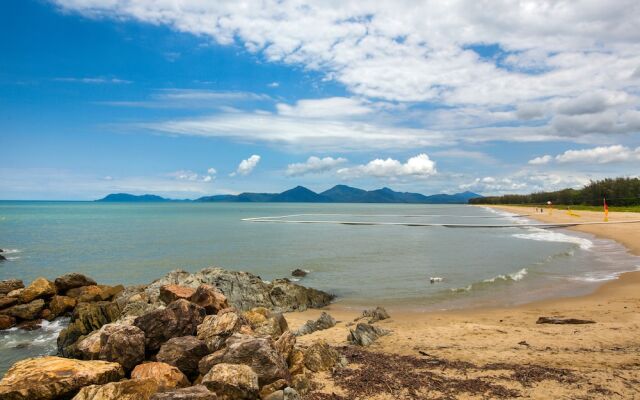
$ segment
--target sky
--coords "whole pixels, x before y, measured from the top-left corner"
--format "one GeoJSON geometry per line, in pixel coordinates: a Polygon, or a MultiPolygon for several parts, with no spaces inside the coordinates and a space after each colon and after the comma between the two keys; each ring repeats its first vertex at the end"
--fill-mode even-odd
{"type": "Polygon", "coordinates": [[[596,178],[640,175],[640,1],[353,1],[55,0],[3,0],[0,6],[0,199],[92,200],[113,192],[152,193],[174,198],[195,198],[206,195],[244,192],[279,192],[301,184],[319,192],[339,183],[369,189],[384,187],[427,194],[472,191],[485,195],[528,192],[581,186],[596,178]]]}

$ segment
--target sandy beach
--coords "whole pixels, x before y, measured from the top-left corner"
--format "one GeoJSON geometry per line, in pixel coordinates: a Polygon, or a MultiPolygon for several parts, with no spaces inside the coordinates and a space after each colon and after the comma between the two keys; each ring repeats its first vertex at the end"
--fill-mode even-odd
{"type": "MultiPolygon", "coordinates": [[[[640,272],[630,272],[604,284],[591,294],[579,297],[554,299],[513,307],[441,312],[393,312],[391,318],[375,324],[393,332],[381,338],[366,350],[372,353],[352,355],[348,373],[321,376],[315,398],[370,398],[374,399],[457,398],[606,399],[640,399],[640,272]],[[596,323],[573,325],[536,324],[540,316],[592,320],[596,323]]],[[[346,346],[348,331],[362,310],[349,310],[335,305],[325,309],[339,322],[335,327],[298,338],[301,344],[310,344],[322,338],[336,347],[346,346]]],[[[640,224],[619,225],[611,224],[570,228],[620,242],[635,254],[640,255],[640,224]]],[[[603,213],[578,211],[573,216],[562,210],[537,215],[532,207],[496,207],[502,210],[522,214],[535,214],[530,217],[547,222],[602,221],[603,213]]],[[[323,310],[311,310],[301,313],[288,313],[286,317],[291,327],[296,328],[309,319],[316,319],[323,310]]],[[[640,219],[640,213],[611,213],[609,221],[640,219]]]]}

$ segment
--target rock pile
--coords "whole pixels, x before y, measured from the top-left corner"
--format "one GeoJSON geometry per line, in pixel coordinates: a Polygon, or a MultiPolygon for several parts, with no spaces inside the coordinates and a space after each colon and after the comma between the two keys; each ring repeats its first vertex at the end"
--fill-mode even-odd
{"type": "Polygon", "coordinates": [[[50,282],[40,278],[24,289],[21,282],[1,281],[0,290],[7,292],[2,296],[18,299],[2,310],[15,309],[10,313],[0,314],[22,319],[53,309],[71,314],[70,325],[61,332],[58,341],[59,357],[32,358],[16,363],[0,382],[0,398],[45,400],[62,398],[111,400],[216,399],[297,399],[311,388],[310,377],[311,372],[333,369],[341,361],[338,353],[324,342],[305,349],[296,345],[296,340],[281,312],[325,305],[333,298],[326,293],[296,285],[286,280],[267,283],[254,275],[212,268],[193,274],[175,271],[149,285],[123,288],[101,287],[88,278],[73,273],[50,282]],[[14,308],[31,304],[39,312],[14,308]],[[75,303],[62,299],[56,297],[74,298],[75,303]],[[7,295],[18,289],[18,294],[7,295]]]}

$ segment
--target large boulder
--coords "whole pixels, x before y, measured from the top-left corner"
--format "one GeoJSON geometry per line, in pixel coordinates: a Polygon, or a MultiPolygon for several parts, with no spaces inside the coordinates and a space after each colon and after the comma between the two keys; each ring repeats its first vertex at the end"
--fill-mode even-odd
{"type": "Polygon", "coordinates": [[[56,295],[50,300],[49,308],[54,318],[58,316],[62,315],[69,311],[73,310],[77,303],[75,299],[71,297],[65,296],[60,296],[56,295]]]}
{"type": "Polygon", "coordinates": [[[102,285],[90,285],[88,286],[83,286],[70,289],[66,292],[66,296],[75,298],[79,302],[86,302],[107,301],[111,299],[125,288],[121,285],[114,286],[102,285]]]}
{"type": "Polygon", "coordinates": [[[295,336],[301,336],[315,332],[315,331],[328,329],[336,325],[335,319],[325,312],[322,312],[320,316],[317,320],[309,320],[295,332],[295,336]]]}
{"type": "Polygon", "coordinates": [[[323,340],[316,342],[308,348],[304,350],[304,366],[308,369],[313,372],[327,371],[332,369],[340,360],[340,354],[323,340]]]}
{"type": "Polygon", "coordinates": [[[159,290],[159,297],[166,305],[176,300],[181,299],[189,300],[195,292],[193,288],[172,284],[161,286],[159,290]]]}
{"type": "Polygon", "coordinates": [[[148,400],[159,390],[157,381],[153,379],[131,379],[117,382],[113,382],[102,385],[93,385],[82,388],[76,396],[71,400],[148,400]]]}
{"type": "Polygon", "coordinates": [[[282,355],[275,349],[273,339],[239,334],[235,334],[227,339],[225,348],[202,358],[199,364],[199,369],[201,374],[206,374],[214,365],[222,363],[233,364],[242,364],[250,366],[258,376],[260,386],[269,384],[279,379],[290,381],[290,375],[286,361],[282,355]]]}
{"type": "Polygon", "coordinates": [[[365,318],[369,318],[368,323],[371,324],[383,320],[390,318],[390,316],[385,308],[379,306],[373,309],[364,310],[361,316],[355,319],[355,321],[365,318]]]}
{"type": "Polygon", "coordinates": [[[368,346],[378,339],[379,337],[390,334],[388,330],[372,325],[365,323],[358,323],[355,330],[351,329],[347,339],[351,343],[362,346],[368,346]]]}
{"type": "Polygon", "coordinates": [[[186,376],[177,368],[168,364],[161,362],[147,362],[136,366],[131,373],[131,379],[143,379],[147,378],[154,379],[158,385],[159,391],[163,391],[178,388],[188,387],[190,383],[186,376]]]}
{"type": "Polygon", "coordinates": [[[23,303],[28,303],[38,298],[54,296],[57,293],[55,285],[50,281],[45,278],[41,277],[36,279],[20,293],[20,301],[23,303]]]}
{"type": "Polygon", "coordinates": [[[217,351],[224,345],[226,338],[237,332],[239,332],[246,323],[246,322],[237,312],[230,310],[214,315],[207,315],[202,322],[197,328],[197,337],[205,342],[210,352],[217,351]]]}
{"type": "Polygon", "coordinates": [[[212,285],[204,284],[198,286],[194,293],[189,300],[205,308],[207,314],[217,314],[219,311],[229,307],[229,304],[225,295],[212,285]]]}
{"type": "Polygon", "coordinates": [[[76,288],[84,286],[97,285],[96,281],[82,274],[76,273],[70,273],[61,276],[55,279],[54,283],[57,289],[58,293],[64,293],[70,289],[76,288]]]}
{"type": "Polygon", "coordinates": [[[0,295],[0,310],[9,307],[18,303],[19,299],[14,297],[10,297],[5,295],[0,295]]]}
{"type": "Polygon", "coordinates": [[[87,359],[91,360],[95,359],[114,362],[118,362],[128,371],[144,360],[145,354],[145,338],[144,333],[138,328],[134,326],[111,323],[102,326],[99,330],[95,331],[78,343],[77,348],[83,359],[87,359]]]}
{"type": "Polygon", "coordinates": [[[296,336],[290,331],[286,331],[275,341],[274,346],[278,352],[282,355],[285,360],[288,360],[292,352],[295,347],[296,341],[296,336]]]}
{"type": "Polygon", "coordinates": [[[158,350],[163,343],[174,337],[193,335],[196,333],[197,328],[203,321],[205,314],[205,309],[182,298],[171,303],[164,309],[158,309],[135,319],[134,325],[144,331],[146,339],[146,348],[148,352],[154,352],[158,350]]]}
{"type": "Polygon", "coordinates": [[[218,398],[215,393],[208,390],[206,386],[202,385],[194,385],[186,388],[176,389],[164,392],[158,393],[152,396],[150,400],[217,400],[218,398]]]}
{"type": "Polygon", "coordinates": [[[7,294],[15,290],[24,288],[24,285],[22,280],[12,279],[8,279],[10,280],[0,280],[0,294],[7,294]]]}
{"type": "Polygon", "coordinates": [[[2,330],[7,329],[12,327],[16,324],[16,320],[15,318],[8,315],[6,315],[0,314],[0,330],[2,330]]]}
{"type": "Polygon", "coordinates": [[[0,311],[1,314],[7,315],[24,320],[31,320],[35,319],[39,317],[42,310],[44,309],[45,303],[43,299],[37,299],[25,304],[18,304],[4,310],[0,311]]]}
{"type": "Polygon", "coordinates": [[[205,342],[193,336],[183,336],[170,339],[161,346],[156,358],[158,361],[163,362],[176,367],[188,377],[194,379],[198,374],[198,364],[201,359],[209,353],[208,349],[205,342]]]}
{"type": "Polygon", "coordinates": [[[216,393],[219,399],[224,400],[255,400],[259,399],[259,380],[257,374],[248,365],[226,364],[217,364],[203,377],[202,384],[212,391],[216,393]]]}
{"type": "Polygon", "coordinates": [[[171,271],[164,277],[150,284],[145,291],[151,302],[156,301],[159,297],[159,290],[163,285],[172,284],[194,288],[204,284],[212,285],[223,293],[231,306],[243,311],[249,310],[256,307],[265,307],[275,311],[286,312],[298,310],[304,310],[310,307],[321,307],[329,304],[334,297],[327,293],[295,284],[286,279],[280,279],[269,282],[264,281],[258,276],[245,272],[225,270],[221,268],[207,268],[193,274],[180,270],[171,271]]]}
{"type": "Polygon", "coordinates": [[[49,400],[70,398],[82,387],[94,384],[103,384],[124,378],[124,371],[119,364],[100,361],[84,361],[50,356],[48,357],[30,358],[17,362],[9,369],[0,383],[0,398],[4,400],[49,400]]]}
{"type": "Polygon", "coordinates": [[[275,341],[284,332],[288,330],[288,323],[281,313],[272,312],[265,308],[259,307],[243,313],[243,317],[248,321],[256,336],[271,336],[275,341]]]}
{"type": "Polygon", "coordinates": [[[96,302],[94,303],[78,303],[72,314],[70,322],[68,326],[60,332],[57,340],[58,350],[63,356],[74,356],[75,352],[75,347],[74,345],[77,340],[108,323],[112,322],[118,319],[120,315],[120,310],[117,303],[113,302],[96,302]]]}

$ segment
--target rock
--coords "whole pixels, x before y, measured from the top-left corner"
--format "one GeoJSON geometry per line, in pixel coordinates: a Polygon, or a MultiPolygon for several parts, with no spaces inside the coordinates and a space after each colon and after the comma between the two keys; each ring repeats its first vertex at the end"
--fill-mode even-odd
{"type": "Polygon", "coordinates": [[[237,332],[239,332],[244,322],[244,321],[235,311],[228,311],[230,312],[221,313],[217,315],[207,315],[204,319],[201,325],[197,326],[197,337],[205,342],[211,352],[219,350],[225,342],[226,338],[237,332]]]}
{"type": "Polygon", "coordinates": [[[159,305],[154,305],[141,301],[133,301],[125,304],[122,310],[121,314],[121,318],[130,317],[138,317],[151,312],[161,308],[159,305]]]}
{"type": "Polygon", "coordinates": [[[33,331],[40,328],[42,323],[42,319],[35,319],[37,320],[25,321],[21,322],[17,324],[17,328],[27,331],[33,331]]]}
{"type": "Polygon", "coordinates": [[[249,366],[245,365],[229,364],[223,363],[215,365],[203,378],[202,382],[208,389],[216,393],[219,399],[224,400],[250,400],[259,399],[258,392],[259,389],[258,384],[259,381],[258,376],[249,366]]]}
{"type": "Polygon", "coordinates": [[[268,309],[260,307],[262,308],[255,308],[242,314],[246,321],[248,321],[252,329],[255,333],[255,335],[262,336],[271,336],[275,341],[283,332],[288,330],[288,325],[286,320],[281,313],[271,313],[268,309]]]}
{"type": "Polygon", "coordinates": [[[15,279],[11,279],[7,280],[0,280],[0,294],[7,294],[17,289],[21,289],[25,287],[24,286],[23,281],[15,279]]]}
{"type": "Polygon", "coordinates": [[[105,285],[99,285],[102,291],[102,294],[101,299],[104,301],[109,300],[113,300],[115,297],[117,295],[124,290],[124,286],[122,285],[111,286],[105,285]]]}
{"type": "Polygon", "coordinates": [[[325,312],[322,312],[320,316],[317,320],[309,320],[295,332],[295,336],[301,336],[312,333],[316,331],[321,330],[328,329],[336,325],[335,319],[325,312]]]}
{"type": "Polygon", "coordinates": [[[123,378],[125,373],[119,364],[100,361],[83,361],[50,356],[46,357],[29,358],[16,363],[9,369],[0,383],[0,398],[7,400],[19,399],[30,400],[43,400],[69,398],[78,391],[81,387],[94,384],[103,384],[123,378]]]}
{"type": "Polygon", "coordinates": [[[10,328],[16,324],[16,319],[8,315],[4,315],[0,314],[0,330],[2,330],[10,328]]]}
{"type": "Polygon", "coordinates": [[[76,298],[78,302],[86,302],[107,301],[111,299],[125,288],[121,285],[114,286],[102,285],[91,285],[89,286],[83,286],[70,289],[66,292],[66,296],[76,298]]]}
{"type": "Polygon", "coordinates": [[[300,396],[296,390],[290,387],[288,387],[284,389],[284,400],[301,400],[300,396]]]}
{"type": "Polygon", "coordinates": [[[285,312],[297,310],[304,310],[310,307],[321,307],[327,305],[334,298],[331,294],[294,284],[286,279],[281,279],[268,283],[257,276],[246,272],[230,271],[219,268],[208,268],[193,274],[180,270],[176,270],[169,273],[164,277],[150,284],[145,291],[152,302],[159,297],[159,290],[161,286],[168,284],[176,284],[189,287],[196,288],[202,284],[208,284],[214,286],[225,295],[230,305],[240,310],[245,311],[257,307],[265,307],[275,311],[285,312]]]}
{"type": "Polygon", "coordinates": [[[76,396],[71,400],[148,400],[159,390],[156,380],[152,379],[131,379],[117,382],[113,382],[102,385],[93,385],[82,388],[76,396]]]}
{"type": "Polygon", "coordinates": [[[24,290],[24,288],[21,288],[13,290],[8,293],[7,292],[7,297],[12,297],[19,298],[22,293],[24,290]]]}
{"type": "Polygon", "coordinates": [[[391,333],[387,330],[383,329],[376,326],[364,323],[358,323],[355,330],[350,330],[347,340],[352,343],[357,345],[364,346],[368,346],[380,337],[391,333]]]}
{"type": "Polygon", "coordinates": [[[52,298],[49,305],[49,308],[51,311],[54,318],[58,316],[62,315],[69,311],[72,311],[76,304],[76,299],[66,296],[61,296],[57,295],[52,298]]]}
{"type": "Polygon", "coordinates": [[[280,379],[268,385],[263,386],[260,390],[260,398],[263,399],[267,397],[275,392],[280,391],[289,385],[288,384],[284,379],[280,379]]]}
{"type": "Polygon", "coordinates": [[[5,295],[1,295],[0,300],[0,310],[11,306],[16,304],[19,300],[15,297],[10,297],[5,295]]]}
{"type": "Polygon", "coordinates": [[[290,331],[285,331],[275,342],[274,346],[278,352],[282,355],[285,360],[288,360],[295,346],[296,342],[296,336],[290,331]]]}
{"type": "Polygon", "coordinates": [[[63,356],[73,356],[75,351],[74,344],[77,340],[95,330],[99,329],[104,325],[118,319],[120,315],[120,311],[117,303],[113,302],[96,302],[94,303],[78,303],[72,314],[69,325],[64,329],[60,333],[57,340],[58,350],[63,356]]]}
{"type": "Polygon", "coordinates": [[[304,270],[297,268],[292,271],[291,274],[294,277],[305,277],[308,273],[304,270]]]}
{"type": "Polygon", "coordinates": [[[168,364],[161,362],[148,362],[136,366],[131,373],[131,379],[143,379],[147,378],[154,379],[158,385],[159,391],[163,391],[173,389],[186,387],[190,385],[190,383],[186,376],[177,368],[168,364]]]}
{"type": "Polygon", "coordinates": [[[170,339],[161,346],[156,358],[158,361],[163,362],[176,367],[191,379],[195,379],[199,373],[198,368],[198,364],[201,359],[210,353],[204,341],[198,339],[192,336],[183,336],[170,339]]]}
{"type": "Polygon", "coordinates": [[[204,357],[199,364],[200,373],[205,374],[210,370],[212,366],[222,363],[235,364],[242,364],[250,366],[258,376],[260,387],[269,384],[279,379],[290,381],[290,375],[286,361],[283,357],[275,348],[272,339],[268,338],[258,338],[246,335],[238,334],[234,334],[226,340],[226,347],[214,353],[204,357]]]}
{"type": "Polygon", "coordinates": [[[91,360],[95,359],[114,362],[118,362],[127,371],[131,370],[134,366],[144,361],[145,353],[145,337],[143,332],[135,326],[123,325],[112,323],[104,325],[97,331],[88,336],[78,343],[77,348],[83,359],[87,359],[91,360]]]}
{"type": "Polygon", "coordinates": [[[369,318],[368,323],[371,324],[391,317],[389,315],[385,309],[381,307],[376,307],[375,309],[371,309],[363,311],[362,315],[354,320],[355,321],[365,318],[369,318]]]}
{"type": "Polygon", "coordinates": [[[26,304],[18,304],[4,310],[0,311],[0,313],[24,320],[32,320],[38,317],[40,313],[44,308],[45,304],[44,300],[38,299],[30,302],[26,304]]]}
{"type": "Polygon", "coordinates": [[[52,313],[50,309],[45,308],[45,309],[42,310],[40,314],[40,318],[45,319],[49,321],[53,320],[55,318],[52,313]]]}
{"type": "Polygon", "coordinates": [[[84,286],[97,285],[96,281],[82,274],[76,273],[70,273],[61,276],[55,279],[54,283],[59,293],[64,293],[70,289],[76,288],[84,286]]]}
{"type": "Polygon", "coordinates": [[[217,400],[218,398],[215,393],[210,391],[203,385],[196,385],[189,387],[185,388],[177,389],[156,394],[152,396],[150,400],[217,400]]]}
{"type": "Polygon", "coordinates": [[[340,359],[340,354],[323,340],[320,340],[304,350],[304,366],[312,372],[329,371],[337,364],[340,359]]]}
{"type": "Polygon", "coordinates": [[[586,320],[570,318],[543,317],[539,317],[535,324],[593,324],[597,322],[590,320],[586,320]]]}
{"type": "Polygon", "coordinates": [[[205,309],[182,298],[171,303],[164,309],[156,310],[135,319],[134,325],[140,328],[145,333],[146,341],[146,350],[152,352],[157,351],[163,343],[174,337],[193,335],[196,333],[197,328],[203,321],[205,314],[205,309]]]}
{"type": "Polygon", "coordinates": [[[189,300],[195,292],[195,290],[191,288],[177,285],[173,284],[161,286],[159,290],[159,297],[166,305],[176,300],[181,299],[189,300]]]}
{"type": "Polygon", "coordinates": [[[38,298],[46,297],[55,295],[57,293],[55,285],[50,281],[45,278],[40,277],[36,279],[20,293],[20,301],[23,303],[28,303],[38,298]]]}
{"type": "Polygon", "coordinates": [[[190,300],[195,303],[205,308],[207,314],[216,314],[221,310],[229,307],[229,304],[225,295],[214,286],[206,284],[203,284],[198,286],[190,300]]]}
{"type": "Polygon", "coordinates": [[[298,374],[293,376],[291,386],[293,388],[300,394],[304,395],[308,393],[314,389],[314,385],[310,378],[305,374],[298,374]]]}
{"type": "Polygon", "coordinates": [[[287,362],[289,366],[289,370],[291,375],[293,376],[304,373],[305,369],[304,362],[304,353],[302,350],[294,348],[290,353],[288,359],[287,357],[287,362]]]}
{"type": "Polygon", "coordinates": [[[284,390],[278,390],[276,391],[271,393],[267,395],[262,395],[260,396],[262,400],[284,400],[284,390]]]}

